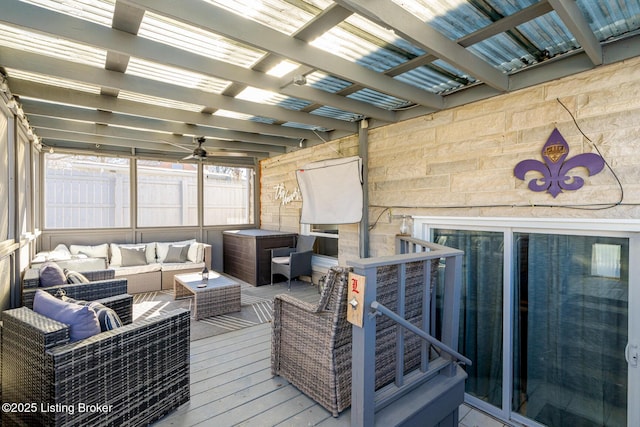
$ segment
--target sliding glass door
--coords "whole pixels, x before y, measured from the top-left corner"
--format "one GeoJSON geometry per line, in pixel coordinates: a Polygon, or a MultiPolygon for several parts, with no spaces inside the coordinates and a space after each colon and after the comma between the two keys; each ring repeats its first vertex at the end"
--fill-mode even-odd
{"type": "Polygon", "coordinates": [[[628,368],[623,358],[628,336],[628,280],[629,250],[628,239],[546,234],[514,233],[515,297],[513,339],[513,411],[548,426],[626,426],[628,368]]]}
{"type": "Polygon", "coordinates": [[[503,233],[480,231],[467,231],[447,229],[435,229],[434,240],[440,244],[459,249],[464,250],[461,301],[461,312],[458,350],[473,361],[473,365],[466,367],[468,377],[466,387],[467,393],[493,405],[500,406],[502,401],[503,351],[503,333],[502,329],[503,315],[503,233]]]}
{"type": "Polygon", "coordinates": [[[534,426],[624,427],[640,425],[640,411],[636,400],[640,395],[640,369],[638,359],[640,335],[640,257],[640,224],[626,224],[632,231],[620,231],[621,226],[592,221],[602,229],[591,229],[573,221],[563,229],[559,221],[544,223],[554,227],[525,227],[520,222],[501,219],[462,223],[460,219],[415,219],[414,231],[418,236],[464,251],[463,277],[461,301],[459,350],[475,363],[467,369],[466,401],[503,419],[534,426]]]}

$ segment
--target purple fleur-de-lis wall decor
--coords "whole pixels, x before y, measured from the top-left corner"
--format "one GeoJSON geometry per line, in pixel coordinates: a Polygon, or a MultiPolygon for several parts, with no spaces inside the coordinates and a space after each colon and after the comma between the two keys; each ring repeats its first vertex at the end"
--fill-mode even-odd
{"type": "Polygon", "coordinates": [[[523,160],[514,167],[514,175],[521,180],[525,180],[525,174],[529,171],[538,171],[543,177],[531,179],[527,185],[530,190],[538,192],[547,190],[554,198],[564,190],[578,190],[584,185],[584,181],[580,176],[568,175],[571,170],[578,167],[585,167],[590,176],[597,174],[604,168],[605,163],[602,157],[594,153],[583,153],[567,159],[569,152],[569,146],[558,130],[554,129],[541,151],[544,163],[538,160],[532,159],[523,160]]]}

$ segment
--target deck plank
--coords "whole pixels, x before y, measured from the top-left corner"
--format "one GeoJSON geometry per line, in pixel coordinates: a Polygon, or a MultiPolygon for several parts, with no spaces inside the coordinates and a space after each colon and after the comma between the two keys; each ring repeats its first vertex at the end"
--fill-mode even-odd
{"type": "Polygon", "coordinates": [[[229,332],[206,339],[192,341],[191,346],[191,355],[205,354],[222,349],[242,343],[252,339],[265,339],[269,335],[259,328],[262,327],[271,328],[271,323],[266,323],[256,326],[229,332]]]}
{"type": "MultiPolygon", "coordinates": [[[[292,419],[291,414],[298,414],[302,413],[306,415],[307,410],[311,410],[315,403],[305,395],[300,394],[294,397],[268,409],[256,416],[248,419],[238,424],[240,426],[252,427],[255,426],[270,426],[281,425],[287,422],[291,423],[292,419]]],[[[292,424],[298,426],[303,425],[308,426],[310,422],[306,419],[301,423],[292,424]]]]}
{"type": "MultiPolygon", "coordinates": [[[[189,410],[179,413],[172,414],[162,421],[171,421],[183,426],[190,426],[205,422],[209,425],[222,426],[230,426],[247,419],[253,417],[280,402],[301,393],[292,386],[286,386],[281,390],[273,384],[275,380],[271,379],[255,384],[250,387],[240,389],[228,395],[198,406],[196,402],[189,406],[189,410]]],[[[158,423],[158,425],[177,425],[158,423]]]]}
{"type": "Polygon", "coordinates": [[[203,381],[192,382],[191,391],[192,396],[198,393],[205,393],[216,387],[219,387],[230,382],[236,381],[241,378],[244,378],[265,370],[270,373],[270,367],[268,361],[265,360],[247,365],[212,378],[209,378],[203,381]]]}
{"type": "MultiPolygon", "coordinates": [[[[295,397],[300,395],[300,391],[289,384],[278,388],[274,383],[276,380],[272,380],[251,388],[229,398],[227,404],[233,406],[226,406],[225,409],[220,411],[213,417],[209,412],[209,418],[205,419],[208,425],[223,426],[230,426],[245,422],[260,415],[269,409],[295,397]]],[[[269,425],[267,424],[257,424],[260,425],[269,425]]]]}
{"type": "Polygon", "coordinates": [[[221,353],[217,352],[212,352],[210,359],[215,358],[216,365],[212,366],[211,361],[203,359],[199,361],[191,360],[192,368],[192,372],[207,376],[215,375],[216,370],[223,369],[230,367],[235,367],[240,364],[245,360],[259,360],[265,356],[265,352],[270,351],[271,345],[270,340],[254,342],[247,343],[248,345],[237,346],[230,352],[221,353]]]}
{"type": "Polygon", "coordinates": [[[252,364],[262,360],[268,360],[271,355],[266,354],[267,346],[263,348],[243,354],[229,354],[222,357],[214,358],[215,362],[208,367],[197,371],[197,378],[202,379],[215,377],[232,370],[240,368],[246,365],[252,364]]]}
{"type": "MultiPolygon", "coordinates": [[[[325,420],[333,418],[331,413],[305,396],[313,404],[302,411],[289,410],[287,413],[291,415],[286,419],[279,423],[272,425],[280,427],[314,426],[318,425],[325,420]]],[[[344,422],[344,427],[350,427],[350,420],[347,418],[344,422]]],[[[289,408],[282,408],[283,411],[289,408]]]]}

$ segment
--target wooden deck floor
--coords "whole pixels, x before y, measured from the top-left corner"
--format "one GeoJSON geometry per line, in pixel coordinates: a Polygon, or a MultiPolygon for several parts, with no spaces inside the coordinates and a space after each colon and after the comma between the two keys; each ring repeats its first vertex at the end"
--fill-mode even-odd
{"type": "MultiPolygon", "coordinates": [[[[321,425],[323,421],[330,423],[324,425],[349,425],[349,418],[346,414],[336,421],[329,413],[280,377],[272,377],[270,369],[271,343],[271,322],[192,342],[191,347],[191,401],[158,422],[156,426],[231,426],[235,425],[258,426],[298,426],[321,425]]],[[[293,283],[291,293],[297,297],[310,302],[317,301],[319,295],[316,288],[303,283],[293,283]]],[[[271,298],[278,293],[287,292],[285,284],[277,284],[273,286],[261,286],[251,291],[264,298],[271,298]]]]}
{"type": "MultiPolygon", "coordinates": [[[[156,426],[179,426],[183,427],[199,425],[224,426],[242,425],[251,426],[302,426],[315,425],[326,419],[332,419],[331,414],[316,404],[280,377],[272,377],[270,370],[270,324],[260,325],[193,342],[191,348],[191,401],[160,421],[156,426]]],[[[345,418],[343,425],[349,425],[349,419],[345,418]]]]}
{"type": "MultiPolygon", "coordinates": [[[[175,426],[183,427],[194,426],[293,426],[321,426],[326,427],[350,425],[350,415],[348,409],[338,418],[333,418],[330,413],[307,397],[281,377],[272,377],[270,370],[271,341],[271,324],[267,323],[192,342],[191,347],[191,400],[155,424],[156,427],[175,426]]],[[[292,294],[309,302],[317,300],[318,294],[314,287],[300,284],[292,287],[292,294]]],[[[466,408],[460,411],[460,426],[467,427],[462,417],[475,420],[467,426],[502,427],[502,423],[483,423],[474,412],[466,408]]],[[[287,290],[280,285],[256,287],[256,292],[265,298],[287,290]]]]}

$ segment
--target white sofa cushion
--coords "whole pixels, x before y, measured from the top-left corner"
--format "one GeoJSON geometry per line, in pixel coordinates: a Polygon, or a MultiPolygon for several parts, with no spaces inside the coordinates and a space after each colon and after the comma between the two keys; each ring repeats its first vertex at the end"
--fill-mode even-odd
{"type": "MultiPolygon", "coordinates": [[[[86,255],[87,257],[108,259],[109,251],[109,245],[106,243],[102,244],[96,245],[70,245],[69,248],[71,255],[86,255]]],[[[56,250],[59,248],[57,246],[56,250]]]]}
{"type": "Polygon", "coordinates": [[[126,244],[116,244],[112,243],[110,244],[111,250],[111,258],[109,263],[110,267],[117,267],[122,266],[122,254],[119,247],[134,248],[145,248],[145,255],[147,264],[152,264],[156,262],[156,243],[154,242],[152,243],[126,244]]]}
{"type": "Polygon", "coordinates": [[[111,267],[115,272],[115,276],[117,277],[134,274],[138,274],[159,271],[161,270],[162,265],[158,263],[152,263],[144,265],[123,267],[121,266],[111,267]]]}
{"type": "Polygon", "coordinates": [[[195,242],[191,244],[187,255],[187,259],[192,262],[197,263],[202,263],[204,260],[204,244],[195,242]]]}
{"type": "Polygon", "coordinates": [[[72,256],[68,249],[65,247],[63,248],[67,251],[59,249],[60,244],[55,250],[49,251],[42,251],[37,253],[34,257],[31,262],[34,263],[43,263],[47,261],[54,261],[69,260],[75,257],[87,257],[84,255],[78,255],[72,256]]]}
{"type": "Polygon", "coordinates": [[[189,240],[173,242],[157,242],[157,261],[161,263],[165,260],[170,246],[189,245],[189,249],[187,254],[187,258],[189,261],[198,263],[203,261],[204,257],[204,249],[202,243],[197,243],[195,239],[191,239],[189,240]]]}
{"type": "Polygon", "coordinates": [[[163,263],[161,269],[163,271],[173,271],[193,269],[200,269],[204,268],[205,264],[204,262],[197,263],[189,262],[182,263],[163,263]]]}

